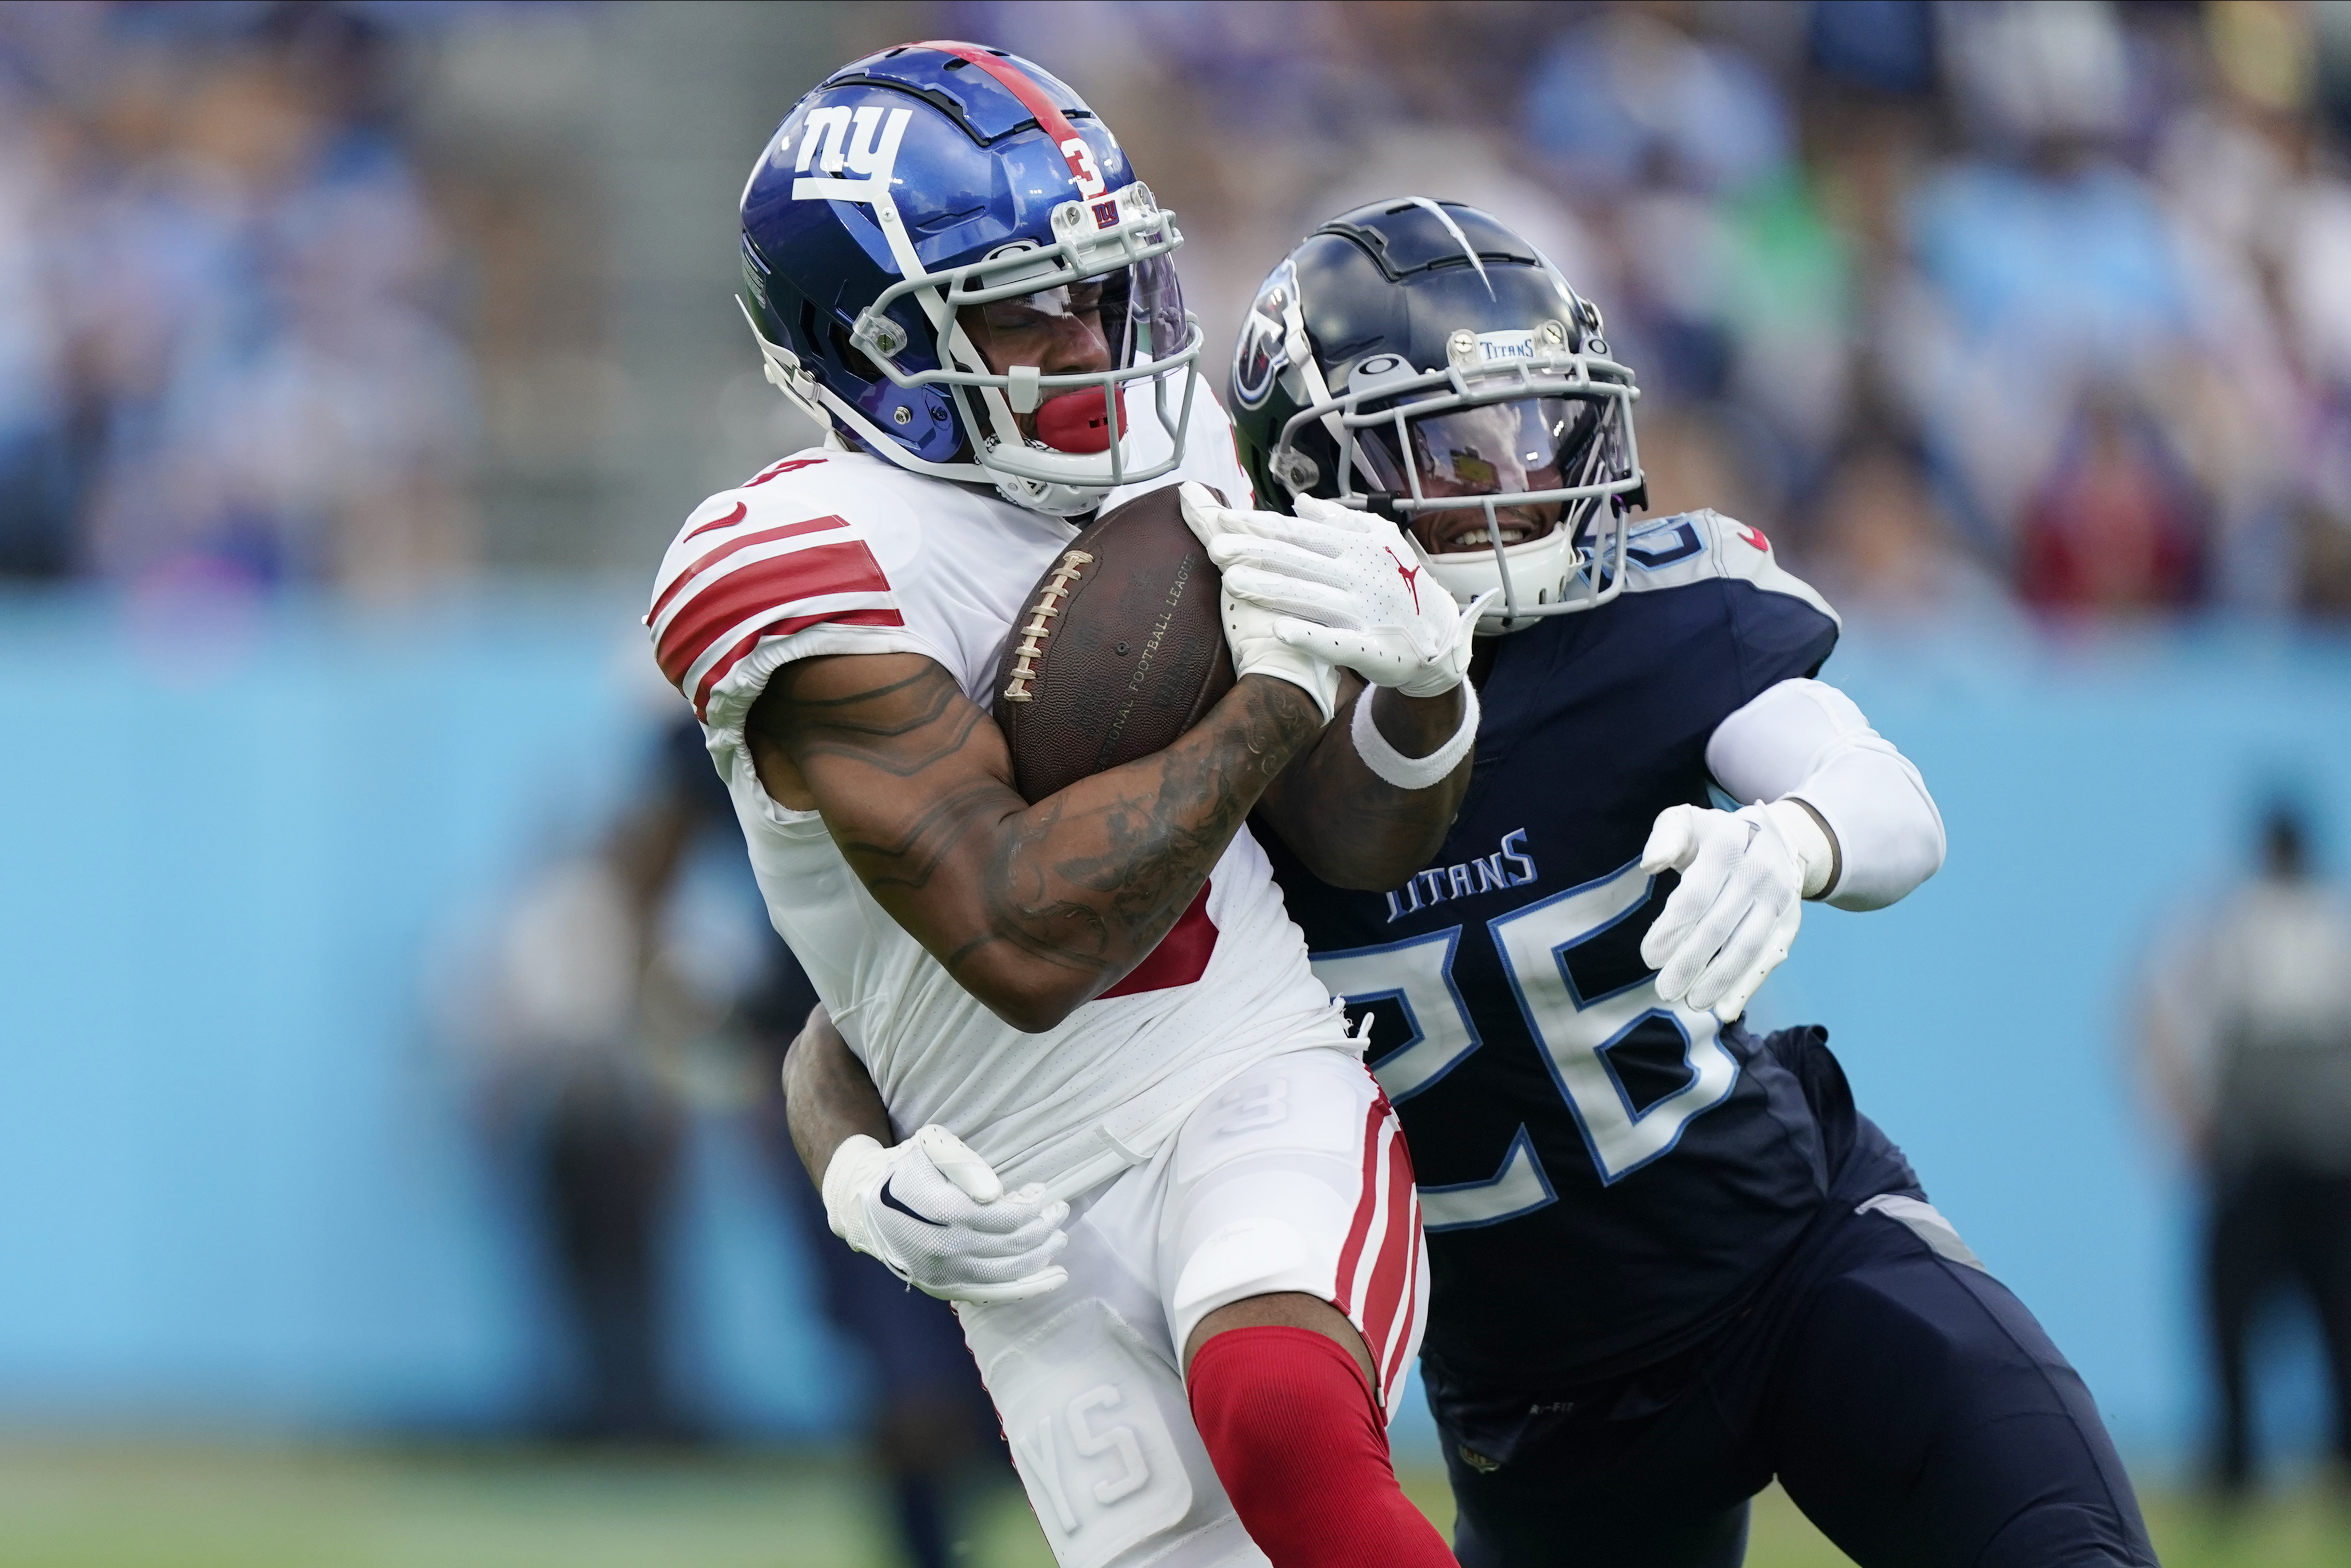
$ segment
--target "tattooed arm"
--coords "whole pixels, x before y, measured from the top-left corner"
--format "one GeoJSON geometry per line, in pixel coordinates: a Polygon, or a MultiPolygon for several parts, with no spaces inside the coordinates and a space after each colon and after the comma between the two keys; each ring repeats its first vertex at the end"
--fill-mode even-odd
{"type": "Polygon", "coordinates": [[[1015,791],[1003,734],[935,662],[913,653],[815,656],[779,668],[748,716],[748,738],[762,783],[787,808],[819,810],[847,861],[879,903],[973,995],[1016,1029],[1047,1030],[1121,978],[1152,950],[1188,904],[1263,791],[1323,727],[1312,697],[1285,680],[1246,676],[1195,727],[1165,751],[1088,778],[1031,807],[1015,791]]]}
{"type": "MultiPolygon", "coordinates": [[[[1338,887],[1377,890],[1396,886],[1436,857],[1468,790],[1472,761],[1468,757],[1442,782],[1426,789],[1405,791],[1377,778],[1362,759],[1349,733],[1352,710],[1364,682],[1349,673],[1342,686],[1335,718],[1266,792],[1259,814],[1317,877],[1338,887]]],[[[1434,698],[1410,698],[1385,688],[1374,694],[1372,717],[1380,733],[1405,757],[1425,757],[1450,739],[1461,723],[1464,699],[1458,688],[1434,698]]]]}

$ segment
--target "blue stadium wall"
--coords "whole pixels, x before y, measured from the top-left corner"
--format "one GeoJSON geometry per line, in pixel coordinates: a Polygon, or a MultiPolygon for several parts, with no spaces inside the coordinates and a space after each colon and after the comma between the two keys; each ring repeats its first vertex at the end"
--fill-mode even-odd
{"type": "MultiPolygon", "coordinates": [[[[537,859],[591,834],[641,767],[653,711],[615,667],[637,654],[622,595],[528,591],[413,612],[90,599],[0,601],[0,1427],[21,1430],[464,1433],[511,1430],[541,1406],[560,1343],[511,1181],[484,1149],[463,1077],[426,1022],[419,982],[433,942],[537,859]]],[[[2133,972],[2158,915],[2230,874],[2254,801],[2281,781],[2324,803],[2351,798],[2351,649],[2229,630],[2018,643],[2015,635],[1853,633],[1828,670],[1923,768],[1949,825],[1950,864],[1908,904],[1868,917],[1813,909],[1794,957],[1757,1004],[1765,1021],[1823,1020],[1867,1110],[1905,1144],[1940,1207],[2081,1366],[2127,1451],[2160,1462],[2186,1454],[2202,1403],[2190,1295],[2193,1196],[2147,1113],[2125,1052],[2133,972]]],[[[698,1125],[684,1185],[673,1339],[687,1397],[717,1427],[757,1436],[822,1436],[853,1420],[861,1378],[816,1316],[810,1272],[746,1127],[719,1114],[698,1125]]],[[[2283,1427],[2307,1437],[2316,1418],[2286,1371],[2283,1427]]]]}

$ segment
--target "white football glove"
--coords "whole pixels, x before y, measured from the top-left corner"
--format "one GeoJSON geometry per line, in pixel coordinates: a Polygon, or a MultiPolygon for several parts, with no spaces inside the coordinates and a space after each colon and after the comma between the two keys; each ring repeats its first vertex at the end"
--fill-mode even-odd
{"type": "MultiPolygon", "coordinates": [[[[1277,634],[1281,617],[1276,612],[1236,598],[1228,580],[1221,591],[1221,614],[1237,676],[1256,674],[1270,675],[1300,686],[1315,698],[1326,722],[1335,714],[1340,678],[1336,665],[1286,643],[1277,634]]],[[[1186,482],[1179,490],[1185,521],[1214,559],[1214,540],[1232,529],[1229,518],[1250,515],[1222,507],[1204,486],[1186,482]]]]}
{"type": "Polygon", "coordinates": [[[1033,1186],[1008,1195],[994,1170],[945,1127],[931,1124],[893,1147],[861,1134],[839,1145],[824,1173],[822,1193],[831,1228],[855,1249],[875,1257],[894,1274],[935,1298],[981,1304],[1018,1301],[1054,1291],[1067,1281],[1067,1270],[1051,1260],[1066,1245],[1068,1205],[1033,1186]]]}
{"type": "Polygon", "coordinates": [[[1806,810],[1791,800],[1726,811],[1679,804],[1660,813],[1642,854],[1642,869],[1653,874],[1669,869],[1681,873],[1680,883],[1641,942],[1642,962],[1659,971],[1655,984],[1661,999],[1712,1011],[1725,1023],[1740,1017],[1760,985],[1788,954],[1800,925],[1803,898],[1825,886],[1834,857],[1826,836],[1806,810]]]}
{"type": "Polygon", "coordinates": [[[1421,697],[1439,695],[1460,685],[1469,664],[1474,629],[1486,600],[1464,612],[1429,573],[1426,558],[1405,532],[1387,519],[1306,496],[1295,500],[1296,516],[1212,507],[1204,492],[1196,500],[1186,487],[1186,516],[1224,576],[1225,590],[1235,601],[1274,613],[1273,633],[1282,643],[1355,672],[1372,684],[1421,697]]]}

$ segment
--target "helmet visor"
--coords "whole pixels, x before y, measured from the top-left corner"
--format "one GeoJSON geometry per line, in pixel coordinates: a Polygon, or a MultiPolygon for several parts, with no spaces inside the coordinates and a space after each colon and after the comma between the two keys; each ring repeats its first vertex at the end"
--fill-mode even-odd
{"type": "Polygon", "coordinates": [[[1362,460],[1383,489],[1400,497],[1520,497],[1579,486],[1605,413],[1597,400],[1549,397],[1489,403],[1414,418],[1406,412],[1402,450],[1394,421],[1365,427],[1357,448],[1362,460]]]}
{"type": "Polygon", "coordinates": [[[1164,254],[1131,265],[1102,277],[1102,318],[1105,328],[1118,333],[1112,342],[1115,367],[1123,370],[1175,360],[1185,349],[1189,335],[1180,287],[1171,258],[1164,254]]]}
{"type": "Polygon", "coordinates": [[[1106,361],[1113,371],[1125,371],[1176,359],[1186,347],[1189,334],[1179,284],[1167,257],[1158,256],[1102,274],[962,308],[962,320],[993,369],[1011,364],[1048,364],[1071,356],[1106,361]]]}

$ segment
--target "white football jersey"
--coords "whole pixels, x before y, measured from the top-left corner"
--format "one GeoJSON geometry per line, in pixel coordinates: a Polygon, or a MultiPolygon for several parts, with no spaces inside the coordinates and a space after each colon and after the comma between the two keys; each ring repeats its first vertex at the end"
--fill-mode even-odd
{"type": "MultiPolygon", "coordinates": [[[[697,507],[664,559],[648,619],[663,671],[695,707],[716,765],[728,785],[771,918],[878,1087],[901,1134],[936,1122],[960,1135],[1014,1186],[1040,1180],[1065,1193],[1081,1190],[1150,1155],[1204,1095],[1259,1060],[1305,1045],[1346,1045],[1343,1017],[1310,968],[1301,933],[1288,918],[1264,854],[1244,827],[1217,864],[1207,889],[1148,959],[1110,992],[1045,1033],[1019,1032],[975,999],[875,902],[848,865],[817,814],[781,808],[758,782],[743,730],[747,715],[776,667],[808,655],[916,652],[935,661],[986,710],[1002,651],[1034,585],[1077,528],[977,489],[914,475],[865,453],[820,447],[797,454],[697,507]]],[[[1252,497],[1225,416],[1202,383],[1196,395],[1183,466],[1149,485],[1112,492],[1105,509],[1148,489],[1196,478],[1239,503],[1252,497]]],[[[1133,435],[1148,461],[1148,419],[1133,435]]]]}

